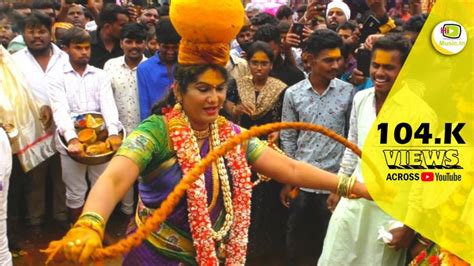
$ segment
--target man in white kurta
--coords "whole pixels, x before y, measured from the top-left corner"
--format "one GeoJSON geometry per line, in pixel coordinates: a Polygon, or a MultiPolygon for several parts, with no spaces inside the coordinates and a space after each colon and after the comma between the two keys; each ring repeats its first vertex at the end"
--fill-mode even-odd
{"type": "MultiPolygon", "coordinates": [[[[388,228],[389,223],[396,220],[379,208],[375,202],[362,199],[350,199],[342,198],[338,204],[331,218],[323,248],[323,252],[318,262],[318,266],[335,265],[356,265],[379,266],[406,265],[406,250],[414,239],[415,233],[410,227],[404,226],[390,230],[393,237],[392,242],[384,243],[383,239],[378,239],[378,231],[381,227],[388,228]]],[[[374,46],[370,71],[375,87],[358,92],[354,97],[348,139],[362,148],[382,106],[385,105],[382,116],[392,115],[399,110],[412,110],[408,115],[420,121],[427,120],[435,115],[428,112],[419,112],[415,103],[421,103],[418,96],[406,86],[399,90],[393,91],[387,100],[387,97],[409,52],[411,45],[404,37],[395,35],[381,38],[374,46]]],[[[341,163],[341,167],[338,174],[343,175],[355,175],[359,182],[364,182],[361,167],[361,161],[352,151],[346,149],[341,163]]],[[[421,108],[421,110],[430,110],[430,108],[421,108]]]]}

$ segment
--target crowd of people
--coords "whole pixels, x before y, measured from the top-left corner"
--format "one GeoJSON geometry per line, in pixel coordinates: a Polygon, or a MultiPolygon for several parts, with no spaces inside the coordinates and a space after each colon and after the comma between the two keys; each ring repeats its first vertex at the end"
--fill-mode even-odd
{"type": "MultiPolygon", "coordinates": [[[[16,66],[15,75],[38,108],[35,123],[41,123],[44,131],[34,142],[12,152],[6,133],[12,133],[2,116],[0,132],[2,158],[12,158],[12,162],[1,160],[0,179],[0,262],[11,261],[5,232],[7,219],[6,203],[8,190],[8,231],[13,237],[16,224],[22,222],[41,231],[48,212],[59,225],[76,224],[66,237],[92,241],[91,247],[101,247],[104,232],[96,228],[89,233],[84,221],[105,223],[119,201],[124,222],[134,221],[127,231],[133,232],[163,201],[187,170],[179,152],[179,142],[172,133],[183,134],[171,122],[187,124],[196,138],[194,143],[187,143],[203,158],[219,141],[220,131],[238,133],[245,128],[275,122],[305,122],[325,126],[361,147],[428,15],[399,1],[390,9],[384,0],[367,0],[355,9],[341,0],[327,1],[316,0],[297,7],[281,6],[275,15],[264,12],[251,4],[247,5],[242,25],[234,40],[228,40],[226,54],[208,55],[223,60],[193,61],[189,55],[195,52],[173,18],[169,18],[170,6],[136,1],[131,5],[90,0],[83,4],[64,0],[59,3],[46,0],[34,0],[30,3],[2,4],[0,11],[0,35],[3,62],[10,60],[16,66]],[[102,113],[109,134],[106,142],[117,154],[111,162],[92,166],[79,163],[70,157],[84,155],[71,116],[90,112],[102,113]],[[32,148],[39,161],[27,170],[22,152],[32,148]],[[118,135],[122,127],[130,135],[125,141],[118,135]],[[59,134],[67,143],[66,147],[61,146],[54,134],[59,134]],[[52,205],[46,206],[47,193],[51,193],[52,205]]],[[[367,199],[359,160],[352,151],[323,135],[307,131],[285,130],[259,138],[279,147],[289,158],[268,149],[265,143],[255,139],[249,141],[242,156],[237,152],[226,157],[206,172],[201,189],[218,192],[208,196],[210,223],[223,223],[224,233],[237,231],[237,226],[226,224],[228,218],[249,225],[244,251],[247,264],[320,265],[405,265],[431,243],[406,225],[392,230],[393,239],[385,244],[376,238],[377,230],[393,219],[367,199]],[[258,180],[260,172],[276,180],[261,183],[251,191],[251,209],[244,211],[250,217],[240,217],[236,209],[250,203],[234,204],[234,218],[229,215],[227,169],[234,174],[233,164],[228,163],[237,158],[244,159],[252,169],[249,180],[258,180]],[[352,183],[350,190],[363,199],[341,198],[340,188],[346,179],[352,183]]],[[[190,202],[202,208],[200,198],[191,201],[189,190],[187,201],[183,200],[157,234],[147,238],[147,242],[124,257],[124,264],[132,265],[161,262],[164,266],[208,261],[202,244],[196,244],[197,237],[206,243],[193,227],[193,213],[188,214],[190,202]],[[173,239],[163,238],[172,233],[173,239]]],[[[74,242],[64,250],[69,260],[86,261],[92,250],[75,249],[81,242],[74,242]]],[[[239,264],[239,247],[227,250],[239,264]]],[[[228,238],[228,246],[238,245],[228,238]]]]}

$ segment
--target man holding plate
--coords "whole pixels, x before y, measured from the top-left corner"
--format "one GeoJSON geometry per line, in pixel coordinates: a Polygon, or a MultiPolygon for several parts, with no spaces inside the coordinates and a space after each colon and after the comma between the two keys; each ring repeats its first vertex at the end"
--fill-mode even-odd
{"type": "Polygon", "coordinates": [[[88,165],[78,163],[77,160],[88,155],[102,153],[101,151],[116,151],[121,144],[122,138],[118,135],[122,125],[118,117],[118,113],[113,94],[110,80],[104,71],[88,64],[91,55],[89,34],[85,30],[78,28],[72,28],[65,33],[64,39],[65,51],[69,56],[69,62],[65,64],[63,70],[57,74],[49,84],[48,90],[54,119],[58,129],[58,133],[62,136],[67,144],[67,152],[61,145],[57,145],[61,155],[61,164],[63,171],[62,175],[66,186],[66,204],[69,209],[70,219],[72,223],[76,221],[82,210],[87,189],[86,172],[92,187],[107,165],[107,163],[88,165]],[[104,120],[94,119],[91,115],[86,115],[82,123],[71,117],[86,113],[101,113],[104,120]],[[109,134],[101,137],[105,141],[97,141],[106,130],[99,130],[104,125],[109,134]],[[87,127],[77,132],[75,129],[79,127],[87,127]]]}

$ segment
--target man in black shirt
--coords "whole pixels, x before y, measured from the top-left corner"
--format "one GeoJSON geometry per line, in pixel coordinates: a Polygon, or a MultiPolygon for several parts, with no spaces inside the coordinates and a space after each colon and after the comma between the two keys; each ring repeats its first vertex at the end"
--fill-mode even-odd
{"type": "Polygon", "coordinates": [[[102,10],[99,15],[98,28],[97,30],[90,33],[91,37],[91,56],[89,64],[102,69],[107,60],[123,55],[123,51],[120,47],[120,32],[123,25],[129,22],[128,11],[124,8],[114,4],[107,4],[102,10]]]}

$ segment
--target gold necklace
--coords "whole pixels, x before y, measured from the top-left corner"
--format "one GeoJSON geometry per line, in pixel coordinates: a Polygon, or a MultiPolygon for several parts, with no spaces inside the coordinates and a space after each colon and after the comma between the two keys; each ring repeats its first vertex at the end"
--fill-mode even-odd
{"type": "MultiPolygon", "coordinates": [[[[219,183],[219,175],[216,163],[214,162],[212,165],[212,179],[213,189],[212,198],[211,202],[208,207],[208,211],[210,212],[215,206],[216,205],[219,194],[220,189],[219,188],[220,184],[219,183]]],[[[213,147],[212,143],[210,146],[210,150],[212,151],[212,145],[213,147]]]]}
{"type": "MultiPolygon", "coordinates": [[[[234,212],[232,203],[232,199],[231,190],[229,182],[229,178],[223,157],[219,157],[217,161],[217,166],[218,176],[220,180],[220,186],[222,190],[223,196],[223,200],[225,212],[224,221],[221,227],[217,232],[211,227],[211,233],[213,241],[220,241],[227,235],[231,228],[234,218],[234,212]]],[[[220,142],[217,124],[215,120],[211,125],[209,130],[206,131],[211,133],[211,145],[215,148],[219,146],[220,142]]],[[[182,112],[182,116],[187,126],[191,127],[188,119],[186,115],[182,112]]],[[[198,138],[195,133],[193,133],[197,140],[198,138]]],[[[191,128],[193,132],[197,132],[196,131],[191,128]]],[[[197,150],[199,151],[199,147],[197,150]]]]}
{"type": "MultiPolygon", "coordinates": [[[[220,229],[216,232],[211,227],[212,238],[216,241],[221,241],[229,232],[234,219],[234,212],[232,202],[231,190],[229,182],[229,176],[228,176],[223,157],[219,157],[217,161],[218,176],[219,176],[222,191],[223,195],[224,208],[226,213],[224,218],[224,222],[220,229]]],[[[218,131],[217,123],[215,122],[211,124],[212,142],[211,142],[214,149],[220,145],[220,141],[218,131]]]]}
{"type": "Polygon", "coordinates": [[[194,130],[193,128],[193,133],[197,140],[200,140],[208,138],[210,134],[210,131],[208,127],[207,129],[206,129],[202,131],[194,130]]]}
{"type": "MultiPolygon", "coordinates": [[[[215,161],[212,165],[212,178],[213,190],[211,202],[208,207],[208,211],[211,211],[215,206],[217,202],[217,199],[219,195],[219,176],[217,168],[215,161]]],[[[200,140],[208,138],[210,134],[210,130],[208,127],[206,130],[200,131],[192,129],[194,135],[197,140],[200,140]]],[[[209,149],[212,150],[213,146],[212,141],[211,139],[210,142],[209,149]]]]}

